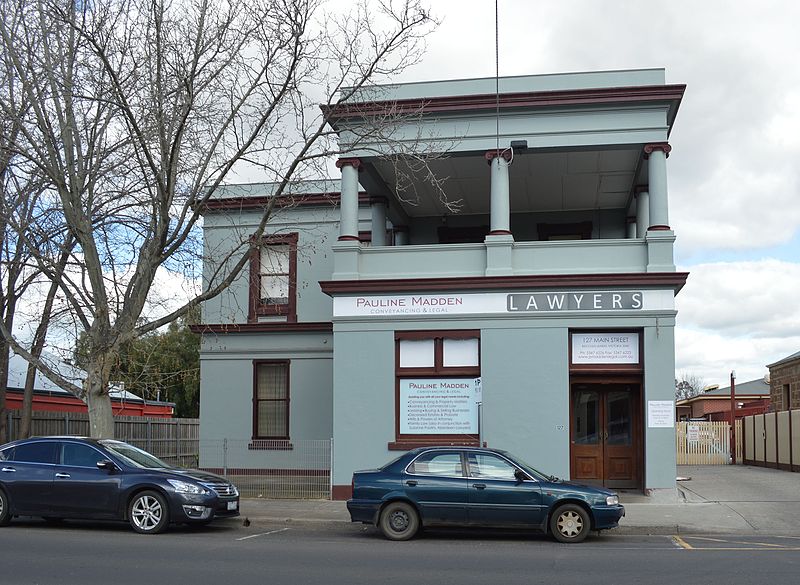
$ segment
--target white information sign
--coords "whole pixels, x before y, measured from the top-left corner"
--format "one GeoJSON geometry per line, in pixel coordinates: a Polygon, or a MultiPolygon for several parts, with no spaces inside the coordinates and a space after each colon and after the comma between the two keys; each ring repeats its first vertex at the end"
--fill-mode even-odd
{"type": "Polygon", "coordinates": [[[673,428],[675,415],[674,402],[670,400],[658,400],[654,401],[648,401],[648,428],[673,428]]]}
{"type": "Polygon", "coordinates": [[[694,443],[699,442],[700,432],[699,425],[693,424],[689,424],[687,427],[687,438],[688,442],[694,443]]]}
{"type": "Polygon", "coordinates": [[[400,379],[400,434],[478,434],[478,403],[481,399],[480,392],[480,378],[442,378],[438,379],[400,379]]]}
{"type": "Polygon", "coordinates": [[[639,364],[639,333],[572,333],[572,364],[639,364]]]}

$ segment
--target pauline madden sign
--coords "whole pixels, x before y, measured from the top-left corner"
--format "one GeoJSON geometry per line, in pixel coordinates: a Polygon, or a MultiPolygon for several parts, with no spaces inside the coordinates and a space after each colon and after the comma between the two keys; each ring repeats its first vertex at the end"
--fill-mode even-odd
{"type": "Polygon", "coordinates": [[[443,379],[400,379],[400,434],[476,434],[478,430],[478,404],[481,399],[481,391],[480,378],[447,378],[443,379]]]}
{"type": "Polygon", "coordinates": [[[492,314],[496,315],[571,312],[607,312],[653,310],[674,310],[674,291],[667,290],[627,291],[577,291],[518,293],[465,293],[390,295],[338,296],[334,298],[334,317],[358,317],[492,314]]]}

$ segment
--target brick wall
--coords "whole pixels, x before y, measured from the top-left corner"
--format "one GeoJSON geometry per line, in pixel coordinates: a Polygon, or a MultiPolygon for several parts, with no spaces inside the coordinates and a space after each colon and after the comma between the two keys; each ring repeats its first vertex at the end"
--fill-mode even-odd
{"type": "Polygon", "coordinates": [[[770,368],[770,380],[771,402],[774,410],[786,410],[791,406],[791,409],[800,409],[800,358],[790,362],[776,366],[770,368]],[[784,395],[784,388],[786,384],[790,386],[791,405],[785,404],[784,395]]]}

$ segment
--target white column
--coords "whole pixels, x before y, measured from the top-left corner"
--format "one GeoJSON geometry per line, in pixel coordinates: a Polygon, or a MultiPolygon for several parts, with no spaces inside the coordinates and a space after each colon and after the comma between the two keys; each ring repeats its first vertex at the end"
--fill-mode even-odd
{"type": "Polygon", "coordinates": [[[361,163],[359,159],[355,158],[343,158],[336,161],[336,166],[341,169],[342,176],[341,181],[340,220],[340,234],[337,240],[353,240],[358,241],[358,170],[361,163]]]}
{"type": "Polygon", "coordinates": [[[408,245],[408,227],[404,226],[396,225],[394,228],[394,242],[396,246],[403,246],[408,245]]]}
{"type": "Polygon", "coordinates": [[[490,235],[510,235],[510,196],[508,167],[511,155],[510,151],[499,151],[494,150],[486,152],[485,156],[491,166],[490,235]]]}
{"type": "Polygon", "coordinates": [[[641,190],[636,193],[636,207],[637,211],[636,220],[636,238],[644,238],[648,229],[650,218],[649,192],[645,190],[641,190]]]}
{"type": "Polygon", "coordinates": [[[371,242],[372,246],[386,246],[386,200],[382,197],[374,197],[370,199],[371,207],[371,242]]]}
{"type": "Polygon", "coordinates": [[[666,160],[672,147],[667,143],[647,144],[644,148],[645,157],[648,161],[648,176],[650,199],[650,208],[648,230],[669,230],[667,178],[666,160]]]}

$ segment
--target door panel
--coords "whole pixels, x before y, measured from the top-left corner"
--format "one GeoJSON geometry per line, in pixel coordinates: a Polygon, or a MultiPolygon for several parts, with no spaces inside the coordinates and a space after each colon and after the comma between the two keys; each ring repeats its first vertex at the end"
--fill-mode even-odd
{"type": "Polygon", "coordinates": [[[414,501],[421,513],[423,524],[464,524],[467,518],[467,483],[460,452],[437,451],[423,454],[411,464],[402,478],[403,484],[402,488],[409,498],[414,501]]]}
{"type": "Polygon", "coordinates": [[[638,439],[640,435],[641,415],[639,411],[639,386],[635,384],[575,384],[572,393],[571,418],[571,478],[590,484],[619,488],[640,488],[638,439]]]}
{"type": "Polygon", "coordinates": [[[504,459],[492,454],[480,454],[470,453],[467,458],[470,478],[468,486],[468,520],[470,524],[489,526],[539,526],[542,522],[544,511],[539,483],[531,480],[521,481],[515,477],[516,467],[504,459]]]}

